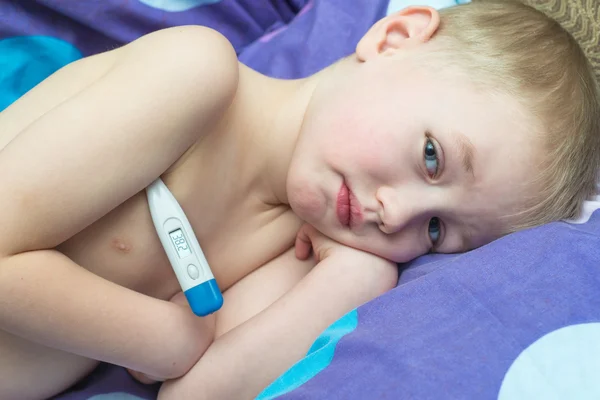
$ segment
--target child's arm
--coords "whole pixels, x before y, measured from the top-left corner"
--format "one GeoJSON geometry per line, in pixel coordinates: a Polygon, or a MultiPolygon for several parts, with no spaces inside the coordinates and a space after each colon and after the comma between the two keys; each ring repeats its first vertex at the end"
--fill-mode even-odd
{"type": "MultiPolygon", "coordinates": [[[[396,265],[373,255],[336,244],[313,231],[308,233],[319,262],[310,273],[291,290],[262,312],[216,340],[192,369],[182,378],[164,383],[159,396],[160,400],[192,398],[197,399],[251,399],[295,362],[303,357],[319,334],[337,319],[358,306],[393,288],[397,284],[398,273],[396,265]]],[[[299,259],[307,256],[309,251],[305,248],[299,252],[299,259]]],[[[297,250],[304,245],[297,242],[297,250]]]]}
{"type": "MultiPolygon", "coordinates": [[[[209,332],[199,341],[199,320],[182,307],[142,295],[105,280],[87,271],[52,249],[113,209],[130,197],[143,189],[166,170],[224,114],[233,98],[237,87],[238,67],[235,52],[223,37],[205,28],[188,27],[172,29],[149,35],[117,51],[118,55],[98,79],[93,79],[70,97],[60,100],[40,113],[35,100],[56,96],[47,85],[41,84],[15,106],[23,113],[31,101],[31,114],[41,114],[0,150],[0,328],[35,342],[88,357],[121,365],[161,377],[179,376],[189,368],[210,342],[209,332]]],[[[60,78],[68,87],[69,77],[58,72],[53,81],[55,90],[60,90],[60,78]]]]}

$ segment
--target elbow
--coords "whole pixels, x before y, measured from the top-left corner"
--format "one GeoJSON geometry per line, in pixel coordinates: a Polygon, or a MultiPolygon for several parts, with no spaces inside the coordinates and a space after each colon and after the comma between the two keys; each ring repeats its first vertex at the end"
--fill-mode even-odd
{"type": "Polygon", "coordinates": [[[177,379],[182,377],[191,370],[201,357],[203,353],[199,353],[193,349],[187,352],[179,351],[179,354],[175,354],[174,357],[170,357],[163,359],[156,360],[156,363],[150,368],[148,368],[143,372],[149,376],[153,376],[160,380],[170,380],[177,379]]]}
{"type": "Polygon", "coordinates": [[[187,374],[196,364],[200,359],[208,347],[209,346],[198,346],[197,343],[189,343],[191,345],[178,349],[174,357],[167,360],[162,360],[160,369],[153,374],[165,380],[170,380],[180,378],[187,374]]]}
{"type": "Polygon", "coordinates": [[[173,337],[169,338],[170,343],[173,347],[169,353],[174,355],[171,359],[161,361],[162,369],[158,375],[165,379],[174,379],[182,377],[190,371],[196,364],[214,341],[215,325],[215,321],[214,316],[199,318],[186,311],[184,320],[176,324],[182,334],[176,339],[173,337]]]}
{"type": "Polygon", "coordinates": [[[383,280],[382,285],[383,283],[384,292],[391,290],[397,286],[399,279],[399,268],[398,264],[392,263],[382,278],[383,280]]]}

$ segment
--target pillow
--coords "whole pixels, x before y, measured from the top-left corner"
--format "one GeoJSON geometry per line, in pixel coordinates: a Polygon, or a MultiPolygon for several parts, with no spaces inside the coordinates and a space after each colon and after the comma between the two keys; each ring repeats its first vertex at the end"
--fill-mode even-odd
{"type": "Polygon", "coordinates": [[[596,77],[600,82],[600,6],[598,0],[521,0],[522,2],[531,6],[545,13],[557,21],[568,31],[572,34],[582,47],[593,66],[596,73],[596,77]]]}

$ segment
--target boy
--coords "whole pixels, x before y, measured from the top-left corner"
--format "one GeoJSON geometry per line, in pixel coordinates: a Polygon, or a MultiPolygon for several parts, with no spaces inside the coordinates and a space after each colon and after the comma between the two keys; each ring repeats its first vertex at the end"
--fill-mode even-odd
{"type": "Polygon", "coordinates": [[[164,380],[159,399],[251,398],[304,354],[319,333],[346,312],[395,286],[398,263],[431,251],[456,252],[477,247],[513,230],[575,215],[581,203],[593,189],[599,161],[598,94],[588,62],[572,38],[546,17],[522,5],[502,2],[453,8],[440,15],[429,7],[412,7],[378,21],[359,43],[355,54],[307,79],[292,81],[271,80],[239,65],[229,44],[218,33],[199,27],[175,28],[151,34],[125,47],[74,63],[59,71],[0,114],[0,183],[4,193],[0,202],[0,399],[46,398],[61,391],[92,370],[100,359],[164,380]],[[197,318],[184,306],[177,282],[151,223],[144,188],[160,175],[186,212],[226,299],[222,309],[208,318],[197,318]]]}

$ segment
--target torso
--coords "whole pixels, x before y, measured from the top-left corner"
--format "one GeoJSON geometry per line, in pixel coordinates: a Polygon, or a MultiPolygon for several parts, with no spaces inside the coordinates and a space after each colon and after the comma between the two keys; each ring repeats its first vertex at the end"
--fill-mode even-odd
{"type": "MultiPolygon", "coordinates": [[[[225,291],[248,274],[282,255],[293,246],[294,239],[301,222],[286,205],[267,205],[257,194],[261,183],[248,177],[249,166],[260,160],[249,160],[244,151],[248,137],[244,115],[253,112],[236,105],[247,103],[236,97],[229,117],[203,140],[198,142],[174,165],[161,177],[184,209],[221,289],[225,291]]],[[[145,192],[140,192],[99,220],[56,248],[91,272],[118,284],[153,297],[167,300],[181,290],[153,225],[145,192]]],[[[238,97],[252,91],[239,89],[238,97]]],[[[244,85],[244,77],[240,76],[240,85],[244,85]]]]}
{"type": "MultiPolygon", "coordinates": [[[[296,284],[314,265],[313,261],[297,261],[293,251],[294,238],[302,223],[289,208],[270,197],[261,176],[256,169],[264,160],[250,158],[248,146],[253,140],[250,125],[265,114],[255,94],[264,95],[257,87],[258,76],[241,67],[237,94],[233,103],[220,123],[209,132],[198,132],[198,139],[161,177],[182,206],[192,226],[225,298],[225,304],[213,320],[215,339],[259,313],[296,284]]],[[[169,300],[181,290],[152,222],[145,191],[140,191],[93,223],[55,247],[83,268],[109,281],[155,298],[169,300]]],[[[105,75],[114,65],[122,51],[118,49],[80,60],[66,67],[40,85],[42,89],[32,91],[0,114],[0,152],[33,122],[105,75]]],[[[94,367],[97,362],[42,346],[0,330],[0,352],[16,362],[0,366],[1,373],[22,392],[32,376],[46,375],[45,385],[35,388],[36,393],[56,393],[68,387],[94,367]],[[5,372],[20,371],[14,375],[5,372]]],[[[50,244],[37,247],[47,249],[64,239],[50,237],[50,244]]]]}

